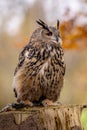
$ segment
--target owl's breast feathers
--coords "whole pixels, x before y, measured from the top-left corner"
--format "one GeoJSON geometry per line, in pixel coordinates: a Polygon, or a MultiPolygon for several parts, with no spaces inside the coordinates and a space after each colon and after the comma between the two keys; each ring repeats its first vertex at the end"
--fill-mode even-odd
{"type": "Polygon", "coordinates": [[[34,42],[36,41],[32,42],[31,42],[27,45],[24,48],[21,52],[19,56],[19,62],[17,66],[14,74],[13,87],[16,92],[15,94],[16,94],[18,102],[23,101],[27,99],[31,101],[39,101],[42,96],[46,98],[51,100],[56,101],[60,94],[61,89],[63,85],[63,77],[65,73],[64,55],[63,51],[61,46],[56,45],[52,42],[47,43],[40,41],[34,42]]]}
{"type": "Polygon", "coordinates": [[[30,77],[32,76],[36,76],[39,72],[43,73],[41,72],[45,71],[45,69],[48,65],[49,68],[50,65],[54,66],[55,69],[56,67],[56,66],[60,68],[63,75],[65,74],[65,70],[64,57],[64,53],[62,47],[54,44],[50,42],[51,43],[45,43],[41,41],[36,42],[38,41],[34,42],[31,42],[25,46],[23,50],[21,52],[19,56],[19,62],[15,70],[14,75],[14,77],[19,70],[24,68],[26,72],[26,68],[27,69],[30,77]]]}

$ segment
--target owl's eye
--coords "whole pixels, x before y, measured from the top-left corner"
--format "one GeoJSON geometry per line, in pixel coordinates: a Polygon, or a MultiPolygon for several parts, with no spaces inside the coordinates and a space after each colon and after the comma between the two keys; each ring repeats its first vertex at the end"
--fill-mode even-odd
{"type": "Polygon", "coordinates": [[[43,30],[42,32],[42,36],[48,37],[52,36],[52,32],[47,30],[43,30]]]}
{"type": "Polygon", "coordinates": [[[52,36],[52,32],[47,32],[46,35],[48,36],[52,36]]]}

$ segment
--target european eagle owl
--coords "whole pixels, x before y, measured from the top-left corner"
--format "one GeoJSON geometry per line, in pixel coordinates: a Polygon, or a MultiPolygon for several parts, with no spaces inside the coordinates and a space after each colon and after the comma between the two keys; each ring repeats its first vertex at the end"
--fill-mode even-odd
{"type": "Polygon", "coordinates": [[[64,53],[62,47],[62,42],[59,30],[59,21],[57,21],[57,27],[48,26],[48,25],[41,20],[40,19],[36,22],[39,24],[39,27],[35,30],[30,38],[30,39],[29,43],[25,46],[19,55],[19,59],[18,64],[16,68],[14,73],[13,86],[14,91],[17,98],[17,102],[20,103],[27,104],[25,105],[33,106],[35,102],[38,103],[42,104],[43,106],[56,105],[56,101],[58,100],[60,93],[61,89],[63,86],[63,81],[65,72],[64,53]]]}

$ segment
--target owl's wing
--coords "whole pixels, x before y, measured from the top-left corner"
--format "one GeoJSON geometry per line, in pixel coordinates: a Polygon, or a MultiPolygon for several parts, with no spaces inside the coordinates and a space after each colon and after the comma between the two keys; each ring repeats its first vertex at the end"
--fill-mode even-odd
{"type": "Polygon", "coordinates": [[[28,46],[25,46],[23,50],[20,52],[18,60],[18,64],[15,70],[14,75],[15,75],[22,66],[25,60],[26,56],[25,55],[27,49],[28,51],[28,46]]]}
{"type": "Polygon", "coordinates": [[[31,43],[25,46],[24,48],[19,55],[19,61],[14,73],[14,76],[18,71],[19,69],[23,67],[24,63],[29,69],[27,70],[30,71],[32,70],[32,74],[38,73],[36,72],[39,71],[41,67],[45,62],[49,55],[49,50],[48,52],[46,48],[44,48],[44,43],[41,42],[43,41],[36,41],[38,42],[31,43]]]}

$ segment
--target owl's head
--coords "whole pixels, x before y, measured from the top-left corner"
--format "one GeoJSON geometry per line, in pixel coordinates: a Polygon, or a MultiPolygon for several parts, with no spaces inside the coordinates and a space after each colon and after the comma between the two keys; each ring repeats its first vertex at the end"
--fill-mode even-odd
{"type": "Polygon", "coordinates": [[[41,40],[45,42],[50,41],[55,42],[53,43],[60,44],[61,46],[62,42],[61,37],[60,38],[59,25],[59,20],[57,20],[57,27],[48,26],[48,25],[41,20],[39,19],[40,20],[36,21],[40,26],[40,28],[36,29],[33,34],[31,38],[33,40],[37,40],[35,41],[41,40]]]}

